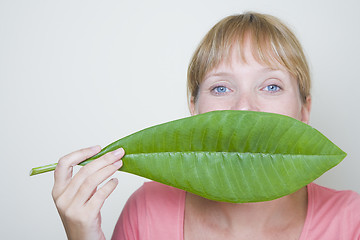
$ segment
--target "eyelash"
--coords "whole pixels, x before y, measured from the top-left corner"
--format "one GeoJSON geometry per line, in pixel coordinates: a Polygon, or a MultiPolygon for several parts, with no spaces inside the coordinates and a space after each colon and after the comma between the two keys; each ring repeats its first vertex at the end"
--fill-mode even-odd
{"type": "Polygon", "coordinates": [[[269,84],[271,85],[267,85],[267,86],[263,88],[263,90],[271,93],[275,93],[280,91],[281,90],[283,89],[279,86],[275,84],[269,84]],[[276,90],[268,90],[270,89],[266,90],[266,89],[270,87],[275,87],[278,89],[276,90]]]}
{"type": "Polygon", "coordinates": [[[222,85],[218,85],[220,86],[216,86],[211,89],[211,92],[215,94],[216,95],[221,95],[226,93],[231,90],[227,87],[222,85]],[[215,91],[220,88],[224,88],[225,90],[225,92],[221,92],[215,91]]]}

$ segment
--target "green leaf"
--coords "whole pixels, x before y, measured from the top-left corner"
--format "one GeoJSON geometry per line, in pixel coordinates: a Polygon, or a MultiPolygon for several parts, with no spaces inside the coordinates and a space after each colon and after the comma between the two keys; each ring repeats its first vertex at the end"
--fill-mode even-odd
{"type": "Polygon", "coordinates": [[[263,201],[272,200],[292,193],[305,186],[336,165],[346,156],[344,152],[319,132],[310,126],[302,122],[286,116],[270,113],[246,111],[227,111],[215,111],[186,118],[162,124],[142,130],[119,140],[107,146],[98,154],[82,163],[82,166],[108,152],[121,147],[125,149],[126,154],[123,158],[124,166],[119,170],[131,173],[191,192],[212,200],[238,203],[263,201]]]}

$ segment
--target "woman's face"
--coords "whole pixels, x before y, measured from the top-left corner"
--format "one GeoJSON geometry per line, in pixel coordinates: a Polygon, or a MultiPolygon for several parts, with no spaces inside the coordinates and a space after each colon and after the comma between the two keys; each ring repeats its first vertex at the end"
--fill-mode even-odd
{"type": "Polygon", "coordinates": [[[249,45],[244,50],[246,64],[241,59],[235,48],[232,52],[229,61],[224,61],[206,75],[204,80],[200,85],[197,101],[191,103],[191,110],[192,114],[198,114],[216,110],[242,110],[268,112],[276,113],[289,116],[302,121],[308,124],[311,102],[311,98],[307,98],[307,103],[303,104],[301,100],[297,82],[284,68],[273,69],[256,61],[252,55],[249,45]]]}

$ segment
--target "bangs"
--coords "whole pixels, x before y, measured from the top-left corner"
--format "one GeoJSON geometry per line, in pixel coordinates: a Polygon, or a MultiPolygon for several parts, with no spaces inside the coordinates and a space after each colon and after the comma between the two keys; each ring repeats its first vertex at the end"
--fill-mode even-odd
{"type": "Polygon", "coordinates": [[[284,67],[288,70],[290,70],[290,64],[286,61],[287,57],[284,57],[285,52],[281,44],[277,40],[276,38],[269,38],[269,34],[263,31],[256,32],[250,28],[243,31],[242,33],[240,29],[239,35],[235,32],[232,36],[222,38],[223,42],[217,46],[213,45],[214,49],[212,51],[218,53],[208,60],[209,65],[207,70],[210,71],[218,66],[221,62],[225,62],[230,64],[232,55],[233,52],[237,53],[238,57],[243,63],[247,63],[247,59],[245,55],[245,48],[250,47],[252,57],[259,63],[267,66],[274,69],[278,69],[284,67]]]}

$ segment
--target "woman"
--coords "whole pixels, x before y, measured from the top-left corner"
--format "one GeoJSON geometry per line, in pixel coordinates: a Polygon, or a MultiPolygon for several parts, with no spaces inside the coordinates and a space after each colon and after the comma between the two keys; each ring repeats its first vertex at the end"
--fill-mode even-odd
{"type": "MultiPolygon", "coordinates": [[[[325,188],[312,183],[292,194],[272,201],[246,204],[236,204],[212,201],[181,190],[154,182],[146,183],[133,194],[125,206],[114,231],[113,239],[301,239],[360,239],[360,195],[350,191],[337,191],[325,188]]],[[[191,114],[199,114],[210,111],[227,109],[272,112],[290,116],[308,124],[311,104],[309,69],[300,44],[291,31],[277,19],[271,16],[255,13],[247,13],[240,15],[227,17],[214,26],[205,37],[195,52],[188,70],[188,79],[189,103],[191,114]]],[[[123,149],[117,150],[85,166],[72,178],[72,166],[99,152],[101,148],[97,146],[75,152],[60,159],[55,172],[55,182],[53,190],[53,197],[61,217],[69,239],[105,239],[101,227],[100,209],[105,200],[117,186],[117,180],[111,180],[97,191],[96,187],[121,167],[121,159],[125,153],[123,149]]]]}

